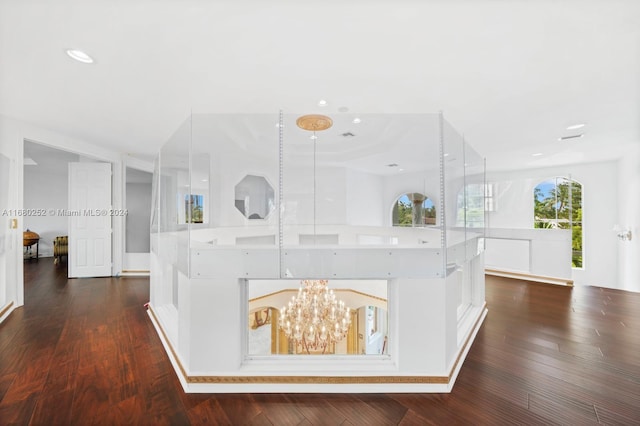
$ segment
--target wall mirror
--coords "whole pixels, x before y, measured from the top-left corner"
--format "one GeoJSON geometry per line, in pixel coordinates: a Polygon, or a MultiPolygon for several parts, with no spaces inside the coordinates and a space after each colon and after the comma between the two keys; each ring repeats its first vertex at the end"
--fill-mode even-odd
{"type": "Polygon", "coordinates": [[[251,220],[258,219],[265,219],[275,208],[275,193],[273,188],[264,176],[246,175],[235,187],[235,207],[242,215],[251,220]]]}

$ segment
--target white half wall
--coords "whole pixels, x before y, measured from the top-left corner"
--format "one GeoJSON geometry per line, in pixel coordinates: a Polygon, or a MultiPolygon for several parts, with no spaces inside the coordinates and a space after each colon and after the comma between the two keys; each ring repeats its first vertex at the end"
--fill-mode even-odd
{"type": "Polygon", "coordinates": [[[492,228],[533,228],[534,205],[533,190],[541,181],[558,176],[568,177],[582,184],[583,210],[583,269],[572,269],[572,278],[576,285],[590,285],[614,288],[626,288],[618,273],[617,247],[618,241],[616,236],[612,231],[613,226],[619,222],[618,213],[618,164],[614,161],[608,162],[503,172],[487,172],[487,183],[494,183],[495,211],[487,212],[487,227],[492,228]]]}

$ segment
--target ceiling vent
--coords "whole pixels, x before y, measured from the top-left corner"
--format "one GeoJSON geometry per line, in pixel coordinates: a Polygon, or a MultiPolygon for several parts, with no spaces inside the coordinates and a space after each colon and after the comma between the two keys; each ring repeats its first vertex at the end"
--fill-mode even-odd
{"type": "Polygon", "coordinates": [[[342,132],[341,136],[346,138],[349,137],[353,137],[356,135],[351,132],[348,131],[343,133],[342,132]]]}
{"type": "Polygon", "coordinates": [[[563,136],[558,139],[561,141],[563,141],[577,138],[581,138],[585,135],[583,134],[578,134],[576,135],[563,136]]]}

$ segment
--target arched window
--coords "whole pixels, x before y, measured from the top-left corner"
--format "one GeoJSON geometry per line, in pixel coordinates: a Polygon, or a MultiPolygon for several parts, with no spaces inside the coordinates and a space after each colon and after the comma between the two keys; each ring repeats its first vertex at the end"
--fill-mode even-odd
{"type": "Polygon", "coordinates": [[[534,228],[572,229],[572,266],[576,268],[583,268],[582,229],[582,185],[574,180],[562,177],[556,177],[539,183],[534,189],[534,228]]]}
{"type": "Polygon", "coordinates": [[[421,227],[436,224],[436,210],[433,201],[423,194],[419,193],[407,193],[402,195],[397,199],[392,212],[393,226],[421,227]]]}

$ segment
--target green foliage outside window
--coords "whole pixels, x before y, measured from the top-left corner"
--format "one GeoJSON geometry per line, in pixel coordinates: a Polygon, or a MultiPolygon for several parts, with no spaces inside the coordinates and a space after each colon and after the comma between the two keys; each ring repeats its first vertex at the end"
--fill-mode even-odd
{"type": "MultiPolygon", "coordinates": [[[[395,204],[393,210],[393,226],[405,226],[409,227],[414,226],[414,208],[413,204],[409,199],[407,195],[405,194],[398,199],[395,204]]],[[[425,198],[421,206],[422,210],[420,217],[422,217],[423,223],[415,224],[415,226],[435,225],[436,221],[436,209],[432,202],[429,198],[425,198]]]]}
{"type": "Polygon", "coordinates": [[[409,202],[404,202],[399,199],[396,204],[394,214],[397,212],[397,216],[394,219],[394,225],[399,226],[412,226],[412,204],[409,202]]]}
{"type": "Polygon", "coordinates": [[[582,186],[578,183],[565,178],[558,178],[543,182],[534,189],[534,228],[555,229],[572,229],[572,266],[578,268],[583,267],[582,228],[582,186]]]}

